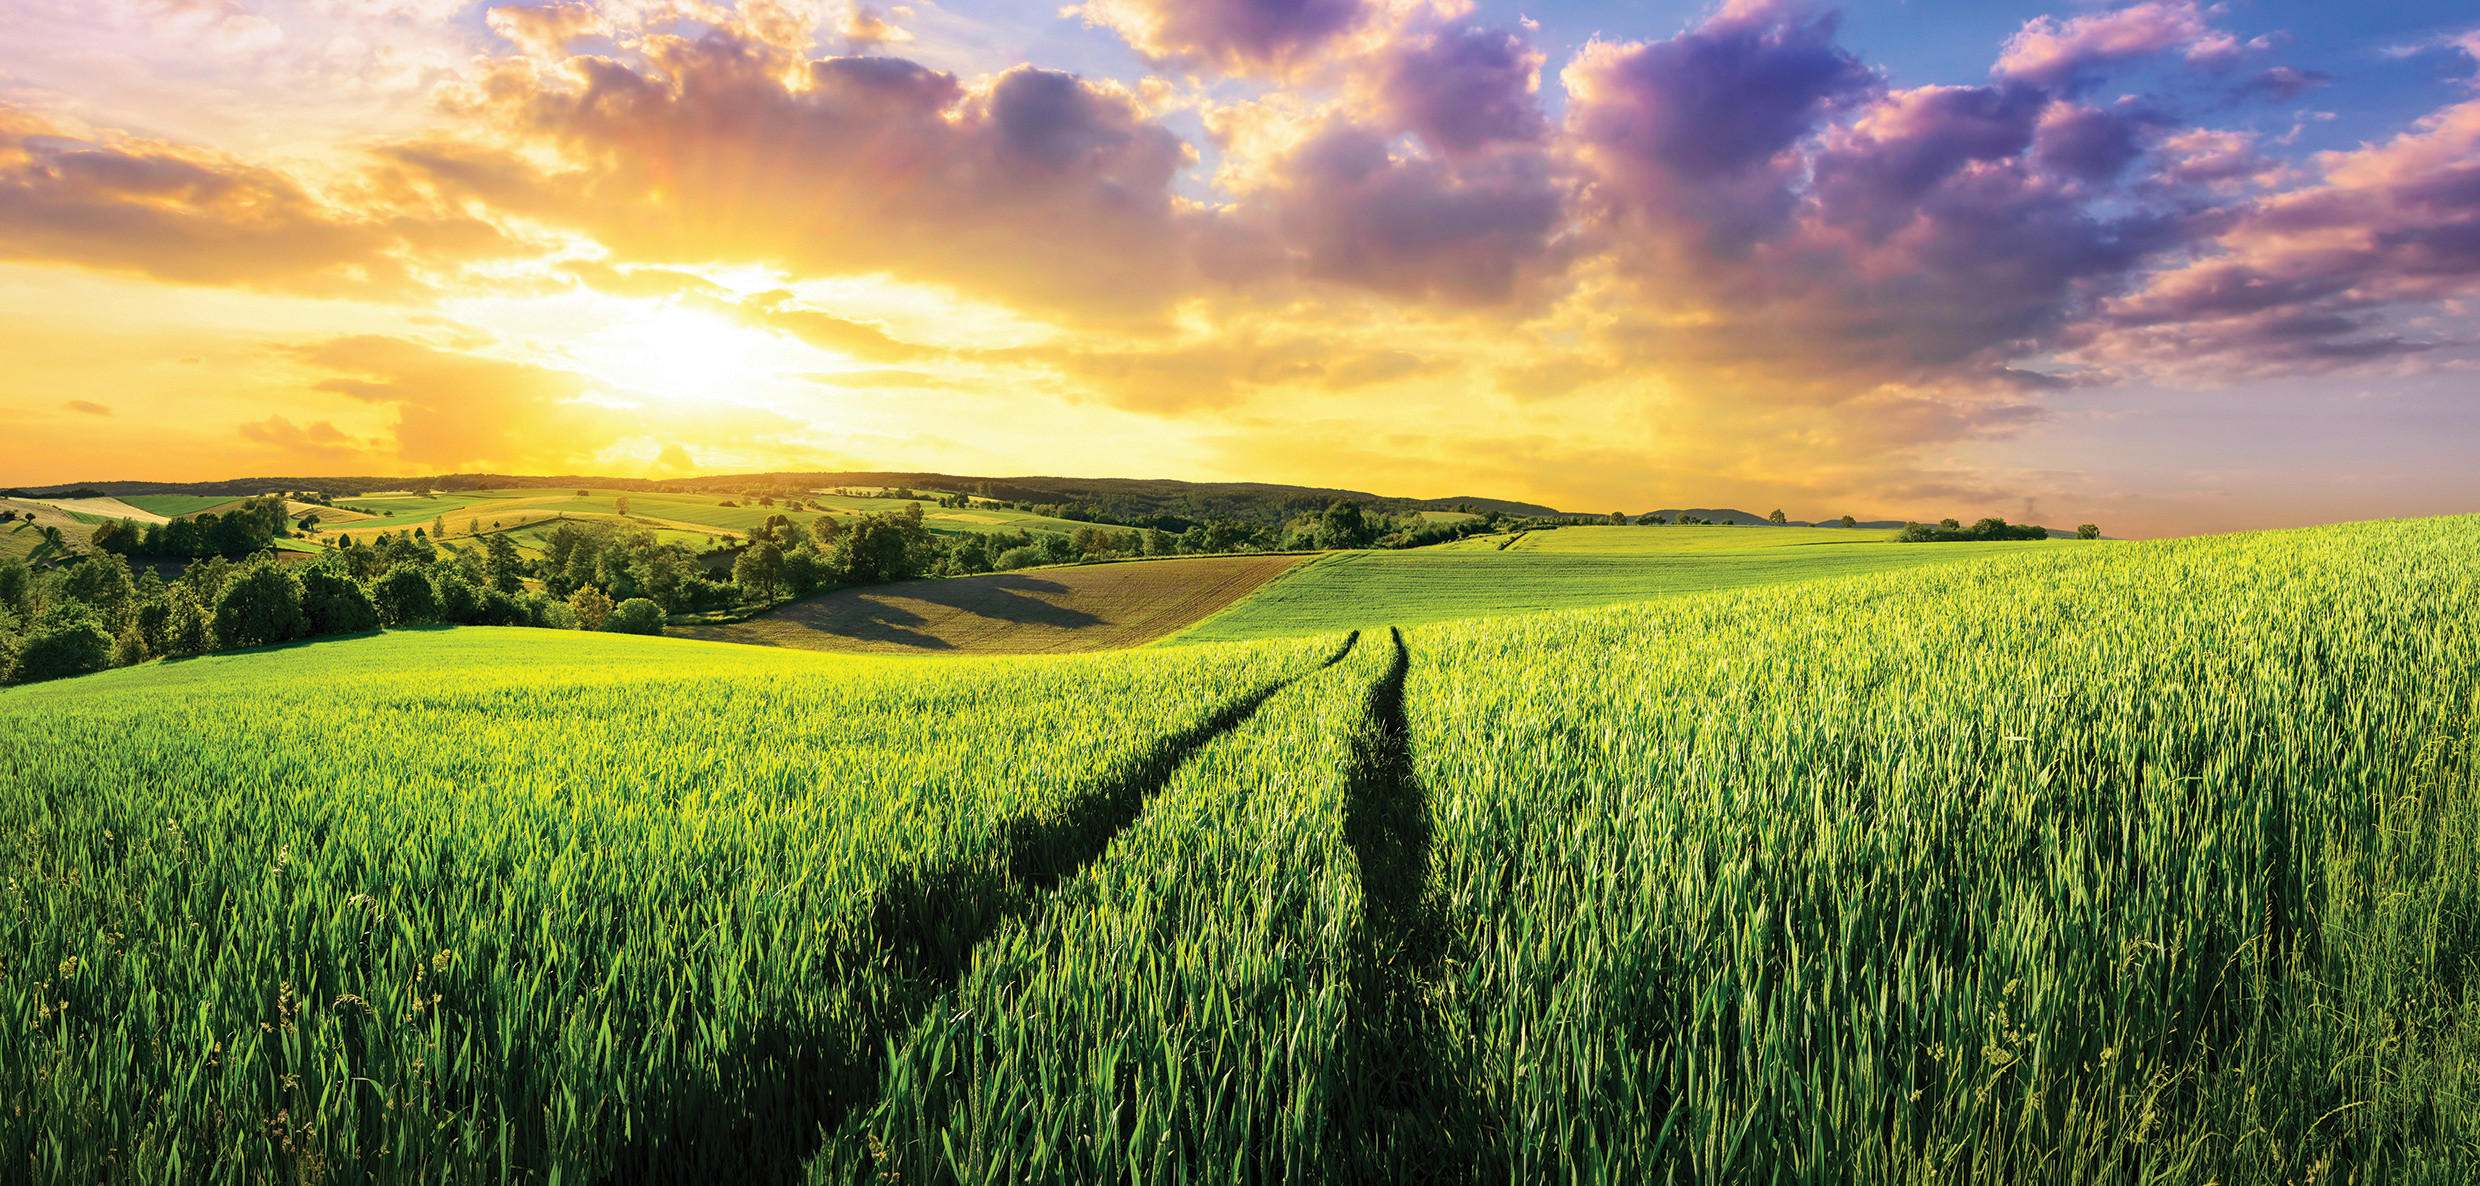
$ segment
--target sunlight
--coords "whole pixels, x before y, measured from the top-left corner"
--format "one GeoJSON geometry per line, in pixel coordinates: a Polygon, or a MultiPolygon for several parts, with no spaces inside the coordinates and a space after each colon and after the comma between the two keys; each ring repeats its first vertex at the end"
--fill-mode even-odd
{"type": "Polygon", "coordinates": [[[615,322],[583,343],[579,353],[587,368],[611,384],[679,402],[706,403],[743,399],[773,376],[775,368],[768,363],[778,344],[771,335],[707,312],[677,307],[661,307],[615,322]]]}

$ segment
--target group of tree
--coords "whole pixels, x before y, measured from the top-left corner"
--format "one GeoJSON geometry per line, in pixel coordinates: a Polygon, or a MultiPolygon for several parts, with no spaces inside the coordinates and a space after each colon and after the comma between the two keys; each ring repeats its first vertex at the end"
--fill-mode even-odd
{"type": "MultiPolygon", "coordinates": [[[[1934,525],[1915,522],[1907,524],[1895,538],[1900,542],[1980,542],[2010,540],[2045,540],[2050,537],[2046,528],[2032,525],[2011,525],[2001,517],[1986,517],[1968,527],[1962,526],[1957,519],[1949,518],[1934,525]]],[[[2078,528],[2080,538],[2098,538],[2098,527],[2088,524],[2078,528]]]]}
{"type": "Polygon", "coordinates": [[[643,597],[613,602],[598,589],[580,598],[561,598],[543,589],[523,590],[500,578],[508,570],[481,552],[447,553],[408,534],[379,545],[337,548],[304,565],[285,566],[267,551],[238,562],[218,555],[193,560],[170,582],[150,566],[135,573],[121,555],[96,549],[40,569],[20,559],[0,559],[0,683],[25,683],[83,674],[146,661],[380,629],[436,625],[485,625],[659,633],[665,617],[662,607],[643,597]]]}
{"type": "Polygon", "coordinates": [[[124,518],[95,525],[90,540],[97,549],[123,556],[188,558],[215,555],[234,557],[252,554],[287,534],[290,523],[285,498],[273,495],[250,498],[224,513],[205,512],[160,523],[140,524],[124,518]]]}

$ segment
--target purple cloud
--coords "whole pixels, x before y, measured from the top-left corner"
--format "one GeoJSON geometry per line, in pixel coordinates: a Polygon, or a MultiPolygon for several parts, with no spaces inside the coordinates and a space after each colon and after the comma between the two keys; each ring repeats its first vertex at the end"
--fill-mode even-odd
{"type": "Polygon", "coordinates": [[[1834,42],[1835,17],[1805,14],[1788,5],[1758,0],[1733,4],[1698,28],[1659,43],[1589,46],[1562,75],[1571,97],[1567,133],[1604,183],[1604,198],[1658,221],[1700,225],[1718,249],[1749,242],[1789,215],[1798,169],[1788,150],[1817,131],[1830,112],[1864,94],[1874,81],[1871,72],[1834,42]]]}
{"type": "Polygon", "coordinates": [[[1543,56],[1518,34],[1499,29],[1459,27],[1435,30],[1402,41],[1391,48],[1383,64],[1380,92],[1394,123],[1416,133],[1435,150],[1450,154],[1474,153],[1494,144],[1538,142],[1548,130],[1535,93],[1543,56]]]}
{"type": "Polygon", "coordinates": [[[2007,44],[1993,72],[1997,76],[2043,86],[2073,88],[2083,85],[2107,67],[2180,49],[2187,61],[2203,64],[2227,62],[2237,57],[2243,47],[2232,36],[2211,26],[2212,12],[2189,0],[2152,0],[2131,7],[2065,19],[2043,16],[2029,21],[2007,44]]]}
{"type": "Polygon", "coordinates": [[[1113,28],[1147,57],[1239,74],[1281,72],[1316,57],[1340,36],[1361,22],[1369,11],[1363,0],[1091,0],[1065,11],[1092,24],[1113,28]]]}

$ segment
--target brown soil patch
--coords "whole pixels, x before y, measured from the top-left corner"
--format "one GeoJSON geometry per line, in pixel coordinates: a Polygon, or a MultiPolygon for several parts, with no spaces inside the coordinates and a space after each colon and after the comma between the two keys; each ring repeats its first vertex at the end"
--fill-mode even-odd
{"type": "Polygon", "coordinates": [[[682,637],[807,649],[883,653],[1015,654],[1080,652],[1132,647],[1183,629],[1244,596],[1307,557],[1290,555],[1181,558],[1047,569],[846,589],[773,610],[741,623],[673,628],[666,633],[682,637]]]}

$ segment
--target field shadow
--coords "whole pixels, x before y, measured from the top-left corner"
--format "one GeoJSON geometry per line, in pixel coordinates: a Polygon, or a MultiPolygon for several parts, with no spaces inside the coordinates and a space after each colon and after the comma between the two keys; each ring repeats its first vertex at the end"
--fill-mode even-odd
{"type": "Polygon", "coordinates": [[[782,1183],[800,1180],[802,1163],[847,1114],[875,1100],[888,1039],[909,1029],[969,970],[975,949],[1005,925],[1038,912],[1056,886],[1088,868],[1198,750],[1247,721],[1273,694],[1348,657],[1359,637],[1355,630],[1319,666],[1259,686],[1134,756],[1093,785],[1051,810],[1012,818],[999,826],[996,842],[979,853],[901,866],[890,875],[833,966],[875,974],[840,975],[828,993],[843,993],[842,1021],[768,1023],[722,1061],[724,1080],[699,1086],[674,1103],[662,1128],[635,1133],[601,1181],[608,1184],[741,1182],[782,1183]]]}
{"type": "Polygon", "coordinates": [[[1427,891],[1433,861],[1429,798],[1414,765],[1404,698],[1410,663],[1400,629],[1390,629],[1394,661],[1367,698],[1366,722],[1350,759],[1343,833],[1357,864],[1364,911],[1353,945],[1349,980],[1352,1007],[1345,1037],[1349,1074],[1336,1097],[1342,1114],[1335,1118],[1349,1158],[1348,1178],[1367,1181],[1472,1181],[1480,1178],[1489,1139],[1476,1104],[1452,1072],[1447,1055],[1452,1038],[1426,988],[1442,973],[1452,935],[1443,904],[1427,891]]]}

